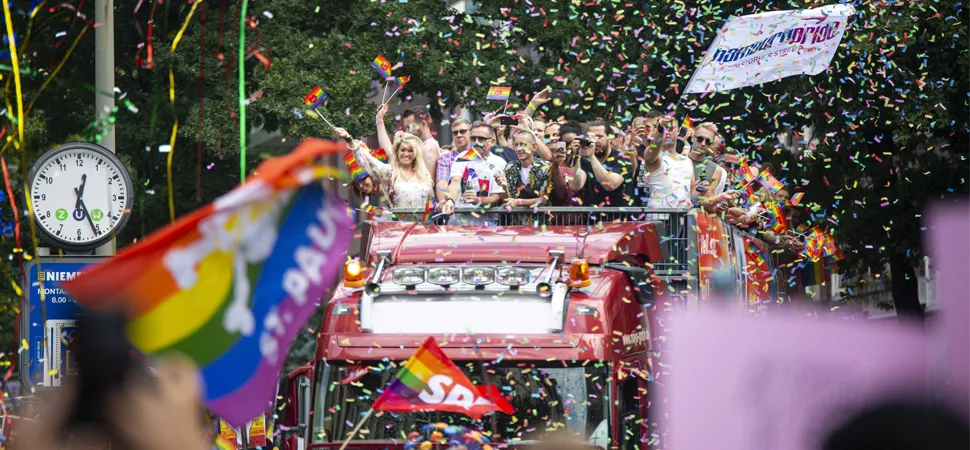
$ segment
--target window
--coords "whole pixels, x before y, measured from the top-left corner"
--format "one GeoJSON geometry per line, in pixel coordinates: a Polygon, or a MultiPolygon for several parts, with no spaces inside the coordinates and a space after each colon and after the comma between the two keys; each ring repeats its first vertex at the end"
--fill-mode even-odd
{"type": "MultiPolygon", "coordinates": [[[[516,440],[535,440],[564,427],[572,435],[608,448],[610,374],[609,363],[595,362],[568,364],[543,362],[514,362],[485,367],[489,382],[497,385],[516,411],[513,415],[499,413],[488,415],[477,421],[461,414],[432,412],[410,413],[376,412],[363,427],[368,440],[387,441],[398,439],[426,424],[441,422],[486,431],[501,437],[501,441],[516,440]]],[[[311,442],[340,442],[379,396],[381,391],[397,372],[398,366],[377,362],[359,365],[350,365],[332,362],[325,374],[321,370],[317,381],[311,442]]],[[[476,386],[483,383],[482,366],[479,362],[455,361],[476,386]]]]}

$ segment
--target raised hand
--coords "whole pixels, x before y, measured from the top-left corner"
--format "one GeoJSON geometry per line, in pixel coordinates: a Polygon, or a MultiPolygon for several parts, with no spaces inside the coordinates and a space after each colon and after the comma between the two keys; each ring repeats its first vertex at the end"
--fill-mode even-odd
{"type": "Polygon", "coordinates": [[[347,140],[351,140],[352,138],[350,134],[344,129],[340,127],[335,127],[333,127],[334,134],[338,137],[347,140]]]}
{"type": "Polygon", "coordinates": [[[531,101],[532,105],[537,108],[547,103],[552,100],[548,96],[551,90],[549,87],[540,91],[534,95],[531,101]]]}

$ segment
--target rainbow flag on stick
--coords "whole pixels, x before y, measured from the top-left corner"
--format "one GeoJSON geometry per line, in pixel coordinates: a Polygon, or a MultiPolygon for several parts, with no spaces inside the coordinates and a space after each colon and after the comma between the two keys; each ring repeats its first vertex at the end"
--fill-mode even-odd
{"type": "Polygon", "coordinates": [[[378,55],[375,59],[371,64],[371,66],[379,75],[382,80],[385,80],[391,77],[392,68],[392,64],[382,55],[378,55]]]}
{"type": "Polygon", "coordinates": [[[784,233],[788,230],[786,220],[781,206],[777,203],[773,203],[766,208],[768,219],[766,222],[765,227],[777,235],[784,233]]]}
{"type": "Polygon", "coordinates": [[[437,411],[462,413],[477,420],[489,412],[501,411],[507,414],[514,414],[514,409],[505,399],[495,385],[475,386],[468,378],[444,353],[436,343],[433,337],[428,337],[385,389],[373,405],[374,410],[397,412],[437,411]]]}
{"type": "Polygon", "coordinates": [[[486,99],[488,101],[508,101],[511,93],[511,87],[504,87],[494,86],[489,88],[486,99]]]}
{"type": "Polygon", "coordinates": [[[322,90],[319,86],[315,86],[304,98],[304,102],[310,109],[314,110],[322,104],[324,100],[328,97],[328,94],[322,90]]]}
{"type": "Polygon", "coordinates": [[[775,178],[768,172],[763,171],[757,176],[762,185],[770,192],[774,194],[786,187],[783,183],[775,178]]]}
{"type": "Polygon", "coordinates": [[[235,427],[262,413],[274,398],[280,372],[291,342],[336,277],[352,234],[346,204],[336,196],[325,191],[320,179],[338,174],[336,169],[316,165],[314,161],[326,154],[344,151],[345,145],[309,138],[290,154],[265,161],[243,185],[123,251],[62,285],[74,300],[90,310],[121,309],[129,319],[127,334],[134,345],[147,355],[178,351],[193,359],[205,384],[205,403],[213,413],[235,427]]]}

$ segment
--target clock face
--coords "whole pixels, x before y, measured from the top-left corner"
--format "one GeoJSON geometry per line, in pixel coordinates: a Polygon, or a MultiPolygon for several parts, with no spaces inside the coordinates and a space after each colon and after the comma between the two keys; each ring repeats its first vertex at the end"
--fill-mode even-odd
{"type": "Polygon", "coordinates": [[[31,171],[30,191],[36,220],[46,237],[54,243],[70,249],[90,249],[110,239],[112,232],[117,230],[127,219],[132,201],[132,188],[129,174],[121,162],[107,150],[100,146],[84,143],[67,144],[44,154],[31,171]]]}

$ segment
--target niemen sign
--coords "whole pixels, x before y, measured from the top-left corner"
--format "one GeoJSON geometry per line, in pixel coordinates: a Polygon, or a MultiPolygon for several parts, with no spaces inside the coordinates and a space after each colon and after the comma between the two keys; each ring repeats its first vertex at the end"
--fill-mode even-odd
{"type": "Polygon", "coordinates": [[[27,387],[40,386],[60,386],[63,378],[72,374],[75,369],[72,348],[75,322],[83,310],[60,287],[61,282],[72,280],[82,273],[85,266],[100,261],[100,257],[48,257],[33,260],[25,265],[26,279],[24,284],[19,342],[26,342],[26,348],[19,355],[22,378],[27,387]],[[42,290],[46,310],[41,307],[42,290]]]}

